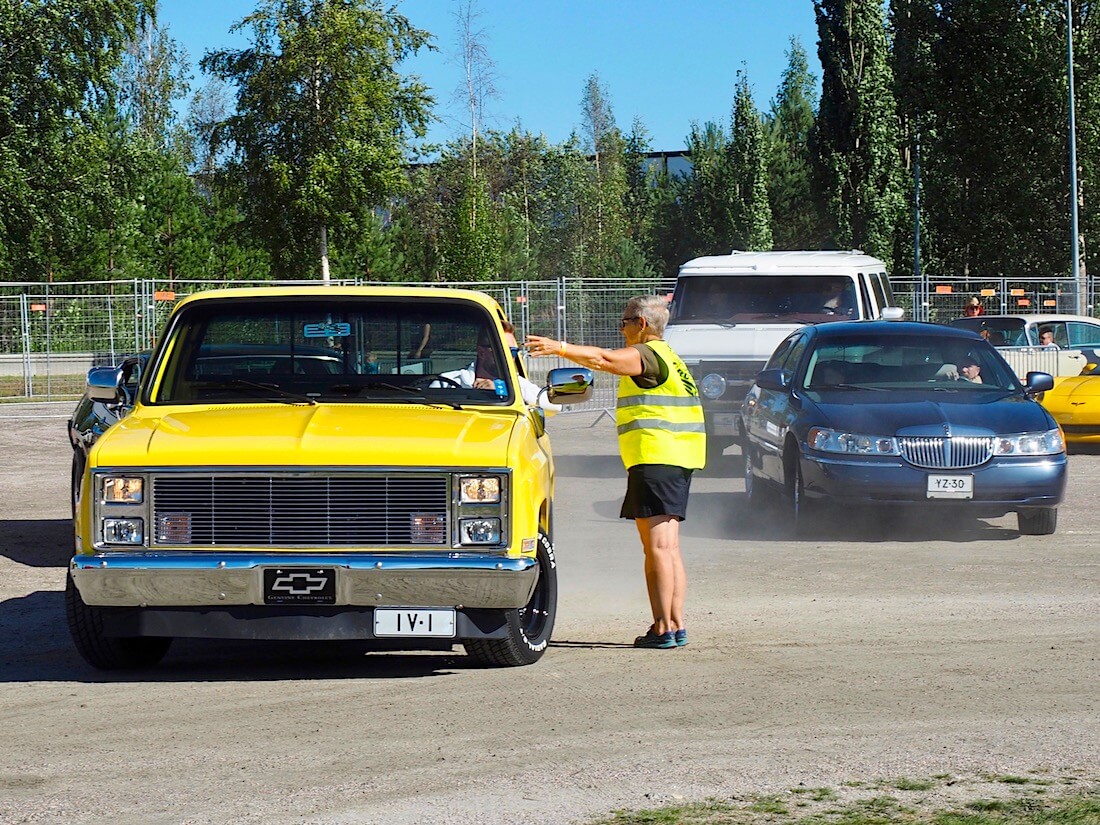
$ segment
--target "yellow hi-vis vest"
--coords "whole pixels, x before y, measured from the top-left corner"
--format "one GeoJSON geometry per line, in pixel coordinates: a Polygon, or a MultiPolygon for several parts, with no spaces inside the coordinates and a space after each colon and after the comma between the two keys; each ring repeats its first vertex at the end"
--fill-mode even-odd
{"type": "Polygon", "coordinates": [[[688,469],[703,469],[706,458],[706,440],[703,411],[695,384],[685,364],[663,339],[645,342],[667,366],[668,379],[659,386],[651,389],[640,389],[629,376],[621,376],[618,392],[616,419],[621,457],[626,468],[641,464],[658,464],[678,466],[688,469]]]}

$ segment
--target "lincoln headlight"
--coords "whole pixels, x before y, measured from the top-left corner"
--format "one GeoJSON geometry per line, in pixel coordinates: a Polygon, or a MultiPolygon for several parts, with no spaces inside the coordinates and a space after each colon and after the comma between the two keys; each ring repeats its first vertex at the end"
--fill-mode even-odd
{"type": "Polygon", "coordinates": [[[999,436],[994,439],[994,454],[1004,456],[1009,455],[1032,456],[1054,455],[1064,452],[1065,448],[1061,432],[1058,427],[1044,432],[1025,433],[1011,436],[999,436]]]}
{"type": "Polygon", "coordinates": [[[823,452],[857,455],[899,455],[896,439],[892,437],[841,432],[826,428],[815,427],[809,431],[808,443],[812,449],[823,452]]]}

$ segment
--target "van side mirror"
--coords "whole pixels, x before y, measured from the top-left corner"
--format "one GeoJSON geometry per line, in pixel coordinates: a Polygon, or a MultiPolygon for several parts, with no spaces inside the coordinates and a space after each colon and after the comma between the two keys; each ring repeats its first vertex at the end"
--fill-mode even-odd
{"type": "Polygon", "coordinates": [[[895,306],[882,307],[881,316],[882,320],[895,321],[900,321],[904,319],[905,313],[904,308],[895,306]]]}

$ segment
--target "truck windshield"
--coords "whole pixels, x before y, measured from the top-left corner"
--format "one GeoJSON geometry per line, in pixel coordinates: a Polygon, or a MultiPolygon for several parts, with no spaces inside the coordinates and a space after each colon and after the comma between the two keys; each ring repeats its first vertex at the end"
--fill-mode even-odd
{"type": "Polygon", "coordinates": [[[763,275],[682,276],[677,281],[671,309],[670,323],[812,323],[861,317],[854,280],[849,276],[767,274],[763,275]]]}
{"type": "Polygon", "coordinates": [[[352,402],[433,403],[507,403],[511,398],[511,383],[499,334],[490,315],[481,307],[464,301],[397,301],[340,296],[340,300],[290,299],[259,299],[243,308],[241,300],[199,301],[178,315],[162,350],[160,372],[151,403],[185,403],[278,401],[283,403],[352,402]]]}

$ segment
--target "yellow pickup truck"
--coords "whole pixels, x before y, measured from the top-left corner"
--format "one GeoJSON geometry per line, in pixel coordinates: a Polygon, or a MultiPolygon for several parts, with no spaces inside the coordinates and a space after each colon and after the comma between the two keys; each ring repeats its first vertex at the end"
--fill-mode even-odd
{"type": "MultiPolygon", "coordinates": [[[[481,664],[520,666],[538,661],[549,642],[555,618],[557,587],[552,539],[554,470],[542,407],[524,402],[521,390],[522,362],[503,329],[504,313],[492,298],[474,291],[420,288],[317,287],[228,289],[194,295],[177,304],[135,392],[124,391],[122,370],[92,370],[86,396],[97,403],[128,406],[87,452],[74,483],[75,554],[69,566],[66,594],[67,619],[76,647],[87,662],[100,669],[150,666],[162,659],[174,637],[313,640],[366,639],[379,648],[449,649],[459,643],[481,664]]],[[[591,394],[592,373],[582,368],[551,369],[544,391],[555,404],[583,401],[591,394]]]]}

